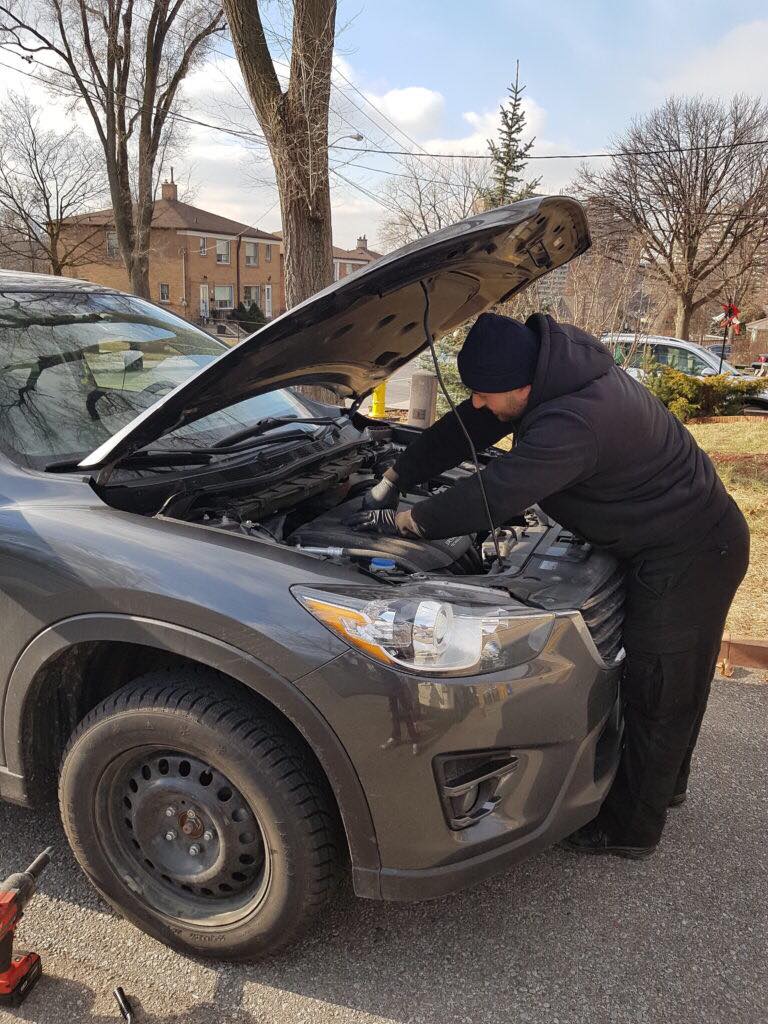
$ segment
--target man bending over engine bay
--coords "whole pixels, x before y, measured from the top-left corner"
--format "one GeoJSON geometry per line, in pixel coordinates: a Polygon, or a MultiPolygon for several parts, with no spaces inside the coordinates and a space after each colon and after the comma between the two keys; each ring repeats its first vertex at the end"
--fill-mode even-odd
{"type": "MultiPolygon", "coordinates": [[[[514,430],[513,450],[492,460],[481,472],[492,522],[500,527],[535,503],[557,522],[622,560],[626,568],[624,700],[625,737],[619,771],[597,818],[564,841],[573,851],[643,858],[654,853],[665,825],[667,808],[685,801],[692,756],[708,698],[727,612],[748,565],[749,533],[744,517],[687,429],[641,384],[617,366],[607,347],[585,332],[537,313],[524,323],[486,312],[473,324],[458,358],[459,374],[472,396],[456,408],[476,448],[482,450],[514,430]]],[[[489,530],[488,516],[476,475],[397,514],[399,495],[466,460],[469,445],[452,411],[418,436],[364,499],[363,510],[349,520],[357,530],[439,539],[489,530]]]]}

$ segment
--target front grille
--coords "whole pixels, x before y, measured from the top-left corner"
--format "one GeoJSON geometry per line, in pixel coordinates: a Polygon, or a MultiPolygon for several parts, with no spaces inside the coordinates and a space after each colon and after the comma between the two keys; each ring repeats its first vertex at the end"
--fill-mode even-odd
{"type": "Polygon", "coordinates": [[[622,628],[624,616],[624,574],[617,568],[584,603],[580,610],[585,623],[601,656],[606,663],[611,664],[622,649],[622,628]]]}

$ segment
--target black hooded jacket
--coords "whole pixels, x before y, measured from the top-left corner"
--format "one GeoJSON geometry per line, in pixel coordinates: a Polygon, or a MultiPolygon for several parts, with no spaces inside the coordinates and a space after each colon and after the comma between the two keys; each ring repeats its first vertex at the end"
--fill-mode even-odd
{"type": "MultiPolygon", "coordinates": [[[[497,442],[514,428],[516,443],[510,452],[493,459],[481,472],[494,525],[501,525],[533,504],[538,504],[549,516],[588,540],[622,558],[689,547],[711,530],[727,510],[730,499],[708,456],[700,450],[690,433],[645,387],[616,365],[610,352],[599,341],[575,327],[556,323],[551,317],[536,314],[526,322],[540,337],[540,352],[526,412],[516,424],[502,423],[487,409],[476,410],[468,399],[457,409],[478,450],[497,442]]],[[[413,507],[413,518],[426,538],[442,538],[488,530],[488,521],[475,475],[413,507]]],[[[396,465],[400,491],[434,477],[470,457],[466,440],[452,411],[412,442],[396,465]]]]}

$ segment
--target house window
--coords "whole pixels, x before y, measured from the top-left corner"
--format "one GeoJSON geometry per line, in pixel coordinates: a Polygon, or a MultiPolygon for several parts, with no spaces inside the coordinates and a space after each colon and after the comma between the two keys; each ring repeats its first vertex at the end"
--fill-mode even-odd
{"type": "Polygon", "coordinates": [[[199,240],[199,256],[207,256],[207,238],[201,237],[199,240]]]}
{"type": "Polygon", "coordinates": [[[117,235],[116,231],[107,231],[106,237],[107,251],[107,256],[110,258],[118,258],[119,254],[117,235]]]}
{"type": "Polygon", "coordinates": [[[347,275],[351,275],[354,271],[355,268],[353,264],[348,262],[346,265],[346,271],[347,275]]]}
{"type": "Polygon", "coordinates": [[[259,286],[245,286],[243,289],[243,294],[244,304],[248,307],[252,303],[260,304],[259,286]]]}
{"type": "Polygon", "coordinates": [[[233,308],[234,290],[232,286],[214,286],[214,306],[218,309],[229,309],[233,308]]]}
{"type": "Polygon", "coordinates": [[[216,259],[217,263],[228,264],[230,263],[230,250],[231,244],[229,240],[216,239],[216,259]]]}
{"type": "Polygon", "coordinates": [[[252,242],[246,242],[245,247],[245,264],[251,266],[258,266],[259,259],[258,258],[258,243],[252,242]]]}
{"type": "Polygon", "coordinates": [[[271,262],[272,258],[272,246],[269,244],[265,244],[265,258],[266,262],[271,262]]]}
{"type": "Polygon", "coordinates": [[[159,286],[160,296],[160,302],[165,303],[170,302],[170,293],[169,284],[165,283],[161,283],[159,286]]]}
{"type": "Polygon", "coordinates": [[[334,261],[333,268],[333,277],[334,281],[339,281],[340,277],[340,264],[338,261],[334,261]]]}

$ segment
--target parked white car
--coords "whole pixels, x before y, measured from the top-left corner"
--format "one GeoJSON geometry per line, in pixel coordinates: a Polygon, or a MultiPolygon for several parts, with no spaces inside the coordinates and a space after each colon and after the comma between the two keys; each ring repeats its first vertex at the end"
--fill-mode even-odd
{"type": "MultiPolygon", "coordinates": [[[[725,360],[721,362],[719,353],[715,353],[694,342],[664,336],[640,335],[630,333],[604,334],[601,339],[613,353],[617,363],[625,368],[629,374],[641,380],[654,364],[670,367],[680,372],[694,376],[712,376],[722,373],[730,376],[753,379],[753,375],[738,370],[725,360]]],[[[768,390],[749,397],[745,408],[752,409],[768,410],[768,390]]]]}

